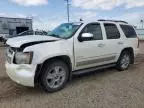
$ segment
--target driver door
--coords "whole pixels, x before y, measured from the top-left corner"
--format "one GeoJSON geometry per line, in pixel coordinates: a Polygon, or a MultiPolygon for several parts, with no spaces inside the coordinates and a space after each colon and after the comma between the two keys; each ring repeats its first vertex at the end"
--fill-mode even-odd
{"type": "Polygon", "coordinates": [[[82,34],[84,33],[88,33],[93,34],[93,39],[89,40],[86,40],[81,42],[76,38],[74,39],[75,43],[74,45],[75,59],[75,64],[76,70],[86,68],[92,67],[104,64],[105,62],[103,58],[104,58],[106,48],[105,50],[105,43],[103,39],[104,38],[102,33],[101,26],[99,23],[92,23],[87,25],[86,25],[81,32],[78,37],[78,38],[82,38],[82,34]]]}

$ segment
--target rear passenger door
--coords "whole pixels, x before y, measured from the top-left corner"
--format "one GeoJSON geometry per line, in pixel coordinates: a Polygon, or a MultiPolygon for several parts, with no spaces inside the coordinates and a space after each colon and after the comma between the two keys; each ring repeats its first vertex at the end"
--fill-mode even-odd
{"type": "Polygon", "coordinates": [[[105,48],[107,49],[105,55],[106,53],[106,56],[111,58],[111,61],[110,59],[109,63],[113,63],[116,62],[123,47],[123,43],[124,44],[122,40],[121,34],[120,33],[120,29],[118,25],[111,23],[105,23],[103,24],[104,28],[105,36],[106,37],[105,42],[105,48]]]}

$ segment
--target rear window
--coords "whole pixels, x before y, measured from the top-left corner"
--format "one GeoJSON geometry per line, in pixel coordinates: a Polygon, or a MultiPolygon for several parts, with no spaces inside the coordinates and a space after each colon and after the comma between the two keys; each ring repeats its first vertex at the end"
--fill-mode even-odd
{"type": "Polygon", "coordinates": [[[120,34],[116,25],[115,24],[105,23],[104,26],[106,31],[107,39],[119,39],[120,38],[120,34]]]}
{"type": "Polygon", "coordinates": [[[129,25],[120,25],[124,33],[127,38],[136,38],[137,36],[135,31],[133,27],[129,25]]]}

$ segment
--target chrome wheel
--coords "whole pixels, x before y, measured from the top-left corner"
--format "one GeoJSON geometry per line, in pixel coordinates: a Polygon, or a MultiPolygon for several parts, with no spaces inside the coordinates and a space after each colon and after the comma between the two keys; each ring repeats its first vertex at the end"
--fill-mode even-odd
{"type": "Polygon", "coordinates": [[[66,77],[66,72],[64,68],[60,66],[56,66],[52,68],[47,74],[46,78],[46,82],[49,87],[53,89],[60,87],[65,81],[66,77]]]}
{"type": "Polygon", "coordinates": [[[121,66],[123,69],[127,69],[130,63],[130,58],[129,54],[125,53],[122,58],[120,62],[121,66]]]}

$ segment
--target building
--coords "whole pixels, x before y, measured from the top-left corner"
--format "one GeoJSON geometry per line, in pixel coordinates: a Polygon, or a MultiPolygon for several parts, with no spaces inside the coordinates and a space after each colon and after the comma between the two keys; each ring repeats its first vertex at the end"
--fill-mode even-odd
{"type": "Polygon", "coordinates": [[[0,17],[0,33],[1,37],[3,35],[13,36],[27,30],[32,30],[32,19],[22,18],[12,18],[4,17],[0,17]]]}
{"type": "Polygon", "coordinates": [[[138,36],[140,40],[144,40],[144,29],[136,29],[138,36]]]}

